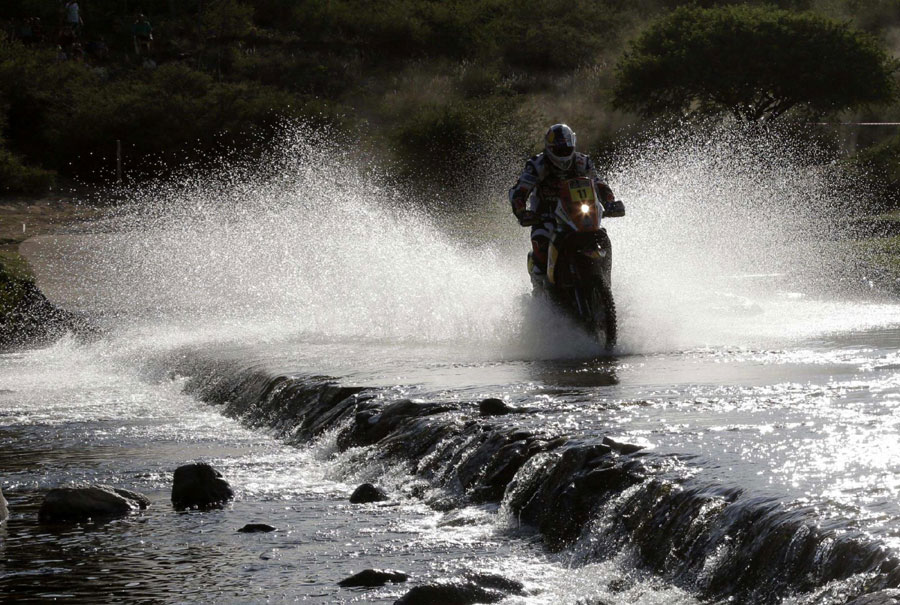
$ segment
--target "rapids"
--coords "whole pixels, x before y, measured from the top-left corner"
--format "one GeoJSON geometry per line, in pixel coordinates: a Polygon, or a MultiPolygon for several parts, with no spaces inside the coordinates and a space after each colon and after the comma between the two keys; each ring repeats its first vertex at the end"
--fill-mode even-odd
{"type": "Polygon", "coordinates": [[[262,163],[224,165],[216,174],[170,179],[132,192],[109,218],[61,236],[35,238],[22,245],[46,294],[66,307],[90,314],[105,330],[93,343],[66,339],[46,349],[0,355],[2,486],[13,514],[1,529],[0,595],[20,599],[90,602],[392,602],[410,587],[398,584],[368,592],[338,588],[336,582],[366,567],[395,567],[411,574],[411,586],[475,569],[522,579],[529,594],[505,598],[504,603],[848,603],[858,595],[900,585],[900,459],[896,436],[900,426],[900,306],[857,272],[842,217],[848,186],[838,168],[775,135],[743,136],[723,129],[711,134],[653,139],[617,161],[608,174],[611,186],[626,202],[628,215],[606,223],[614,248],[613,285],[621,320],[619,348],[610,358],[549,310],[530,305],[524,263],[528,235],[510,217],[504,196],[518,163],[499,162],[459,208],[444,199],[418,200],[415,187],[398,188],[349,151],[288,130],[262,163]],[[109,483],[148,494],[154,504],[144,515],[63,528],[38,526],[35,514],[44,490],[74,481],[109,483]],[[207,460],[220,468],[239,493],[233,506],[218,512],[176,514],[167,502],[172,470],[189,460],[207,460]],[[345,498],[362,481],[380,482],[393,497],[387,505],[350,506],[345,498]],[[479,419],[477,402],[495,396],[528,413],[479,419]],[[513,467],[486,471],[506,446],[530,453],[513,467]],[[271,523],[279,531],[259,536],[234,533],[249,521],[271,523]],[[603,438],[643,448],[608,447],[603,438]]]}

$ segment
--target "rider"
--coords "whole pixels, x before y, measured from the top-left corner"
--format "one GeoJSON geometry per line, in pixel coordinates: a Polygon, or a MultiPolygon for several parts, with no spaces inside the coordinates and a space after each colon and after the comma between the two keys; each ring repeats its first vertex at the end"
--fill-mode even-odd
{"type": "Polygon", "coordinates": [[[509,191],[509,199],[514,214],[522,226],[531,226],[532,252],[529,256],[529,264],[532,281],[535,285],[542,285],[546,271],[550,236],[555,226],[551,198],[557,195],[561,181],[577,177],[589,177],[593,182],[605,213],[609,216],[620,216],[624,214],[624,205],[616,200],[612,190],[599,177],[589,156],[575,151],[576,135],[567,124],[554,124],[548,130],[544,138],[544,151],[529,159],[517,182],[509,191]]]}

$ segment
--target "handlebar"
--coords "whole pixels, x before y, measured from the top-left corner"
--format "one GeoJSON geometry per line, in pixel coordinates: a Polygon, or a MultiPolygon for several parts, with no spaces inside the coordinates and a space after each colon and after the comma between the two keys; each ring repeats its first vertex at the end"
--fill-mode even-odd
{"type": "Polygon", "coordinates": [[[609,202],[605,209],[604,214],[604,218],[610,218],[625,217],[625,209],[624,202],[620,200],[616,200],[609,202]]]}
{"type": "MultiPolygon", "coordinates": [[[[524,211],[518,220],[520,225],[524,227],[529,227],[553,220],[552,215],[542,215],[529,211],[524,211]]],[[[623,200],[615,200],[604,205],[603,218],[616,218],[625,216],[625,208],[623,200]]]]}

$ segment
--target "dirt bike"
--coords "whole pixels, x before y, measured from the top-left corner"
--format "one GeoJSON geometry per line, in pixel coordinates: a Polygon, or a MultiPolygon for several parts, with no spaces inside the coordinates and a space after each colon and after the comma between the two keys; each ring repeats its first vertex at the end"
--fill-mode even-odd
{"type": "MultiPolygon", "coordinates": [[[[535,295],[545,294],[602,345],[611,349],[615,344],[617,336],[616,312],[610,280],[612,256],[611,244],[605,229],[601,225],[601,217],[619,217],[625,214],[624,204],[620,201],[607,202],[605,209],[591,180],[585,176],[561,181],[556,197],[552,202],[552,216],[534,216],[531,223],[553,223],[549,247],[547,265],[543,283],[536,284],[535,295]]],[[[533,255],[529,253],[529,272],[533,276],[533,255]]]]}

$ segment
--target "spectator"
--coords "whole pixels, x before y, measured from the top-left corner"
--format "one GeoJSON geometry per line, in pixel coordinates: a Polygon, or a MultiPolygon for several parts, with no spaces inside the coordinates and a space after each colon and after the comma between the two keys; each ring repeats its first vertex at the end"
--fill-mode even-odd
{"type": "Polygon", "coordinates": [[[33,24],[31,18],[23,20],[17,27],[16,30],[17,37],[26,45],[31,45],[34,41],[33,24]]]}
{"type": "Polygon", "coordinates": [[[76,42],[72,46],[70,51],[71,59],[79,63],[84,63],[84,52],[83,48],[81,44],[76,42]]]}
{"type": "Polygon", "coordinates": [[[56,49],[57,51],[56,62],[64,62],[68,60],[68,56],[61,45],[57,45],[56,49]]]}
{"type": "Polygon", "coordinates": [[[132,27],[135,51],[138,56],[143,48],[149,56],[151,50],[152,36],[152,27],[148,19],[143,14],[139,14],[132,27]]]}
{"type": "Polygon", "coordinates": [[[41,19],[38,17],[31,18],[32,38],[35,44],[39,45],[42,44],[44,36],[42,24],[41,19]]]}
{"type": "Polygon", "coordinates": [[[58,41],[59,46],[66,51],[76,40],[75,34],[70,26],[66,26],[59,30],[58,41]]]}
{"type": "Polygon", "coordinates": [[[86,53],[92,57],[96,61],[101,63],[105,61],[109,53],[109,49],[103,37],[101,37],[95,41],[88,42],[85,48],[86,53]]]}
{"type": "Polygon", "coordinates": [[[76,36],[80,35],[83,25],[83,21],[80,13],[80,9],[77,0],[67,0],[64,11],[65,11],[65,25],[71,27],[73,32],[76,36]]]}

